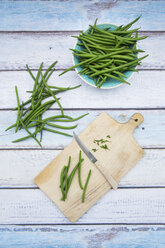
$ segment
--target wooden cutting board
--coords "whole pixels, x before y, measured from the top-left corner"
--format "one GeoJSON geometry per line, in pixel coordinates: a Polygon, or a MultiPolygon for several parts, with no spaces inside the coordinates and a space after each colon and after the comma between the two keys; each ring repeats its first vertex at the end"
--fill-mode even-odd
{"type": "MultiPolygon", "coordinates": [[[[109,116],[107,113],[104,112],[94,120],[79,136],[82,141],[109,173],[117,182],[133,167],[144,154],[143,150],[137,143],[133,137],[133,132],[135,128],[143,122],[143,116],[138,113],[134,114],[128,122],[123,124],[119,123],[109,116]],[[99,147],[94,141],[96,139],[105,139],[111,141],[105,144],[107,144],[109,150],[105,150],[99,147]],[[96,152],[91,151],[96,148],[96,152]]],[[[58,207],[71,222],[74,222],[78,219],[107,192],[111,189],[110,185],[94,164],[90,161],[86,155],[82,152],[82,156],[84,159],[81,170],[83,186],[85,182],[90,168],[92,172],[86,192],[85,202],[81,203],[82,191],[79,186],[77,172],[74,176],[66,201],[61,201],[61,191],[59,187],[60,183],[60,174],[63,167],[67,162],[70,155],[72,157],[70,171],[72,170],[78,161],[78,157],[80,149],[75,140],[73,140],[53,161],[49,163],[47,167],[34,179],[35,182],[41,189],[58,207]]]]}

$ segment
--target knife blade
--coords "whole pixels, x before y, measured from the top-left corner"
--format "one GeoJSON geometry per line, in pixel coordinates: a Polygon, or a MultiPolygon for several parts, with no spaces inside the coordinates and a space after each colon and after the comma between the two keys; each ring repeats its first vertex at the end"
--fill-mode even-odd
{"type": "Polygon", "coordinates": [[[106,179],[112,187],[112,188],[116,190],[118,188],[118,184],[114,178],[110,175],[109,176],[109,171],[107,171],[107,168],[100,164],[96,158],[88,149],[83,143],[80,139],[76,134],[77,133],[73,132],[73,135],[77,143],[82,150],[90,160],[90,161],[96,165],[96,166],[106,179]]]}

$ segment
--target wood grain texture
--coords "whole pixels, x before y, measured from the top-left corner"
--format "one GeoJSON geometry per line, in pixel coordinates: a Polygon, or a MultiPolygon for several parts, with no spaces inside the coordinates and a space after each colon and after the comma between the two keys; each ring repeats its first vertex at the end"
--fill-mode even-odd
{"type": "MultiPolygon", "coordinates": [[[[47,164],[61,152],[60,150],[5,150],[0,150],[1,165],[0,168],[0,188],[26,188],[31,187],[35,188],[36,186],[33,181],[33,179],[40,171],[44,169],[47,164]]],[[[124,177],[123,177],[119,183],[119,187],[165,187],[165,165],[165,149],[149,149],[145,150],[145,155],[129,173],[124,177]]]]}
{"type": "Polygon", "coordinates": [[[6,248],[10,248],[17,247],[18,243],[20,248],[29,248],[29,243],[33,247],[40,248],[42,243],[42,247],[46,247],[53,248],[57,247],[64,248],[97,248],[95,247],[104,248],[129,248],[133,247],[148,248],[164,248],[165,238],[165,227],[157,225],[101,225],[97,226],[93,225],[87,226],[89,225],[63,226],[48,225],[38,226],[10,226],[0,226],[0,247],[6,248]]]}
{"type": "MultiPolygon", "coordinates": [[[[61,98],[61,102],[64,108],[79,108],[77,109],[85,108],[89,109],[94,108],[94,109],[111,108],[165,108],[164,93],[165,86],[164,81],[165,75],[165,71],[142,71],[133,74],[129,81],[130,81],[131,85],[123,85],[119,87],[112,90],[103,90],[92,87],[83,82],[78,76],[75,71],[68,72],[60,77],[58,77],[60,71],[56,71],[49,80],[49,84],[59,86],[68,86],[82,84],[82,87],[79,88],[72,91],[60,94],[61,98]]],[[[16,106],[16,100],[14,88],[14,85],[17,85],[21,101],[25,101],[29,97],[25,90],[31,90],[33,87],[33,82],[27,72],[20,72],[16,71],[14,72],[0,72],[0,90],[1,94],[0,101],[0,108],[3,109],[8,108],[12,108],[16,106]]]]}
{"type": "MultiPolygon", "coordinates": [[[[110,223],[122,223],[120,224],[129,223],[153,223],[157,224],[160,223],[165,224],[165,188],[150,188],[136,189],[118,189],[117,191],[111,190],[105,195],[85,214],[79,219],[77,223],[110,223]]],[[[39,189],[0,189],[0,216],[1,224],[63,224],[61,223],[68,224],[71,223],[67,219],[50,199],[39,189]]]]}
{"type": "Polygon", "coordinates": [[[85,29],[89,23],[94,23],[95,18],[98,18],[100,23],[113,23],[119,25],[126,24],[136,18],[137,16],[142,15],[142,17],[138,24],[143,30],[165,30],[165,1],[140,1],[136,0],[126,1],[116,1],[108,0],[100,1],[94,0],[90,1],[86,0],[80,1],[73,0],[69,1],[14,1],[6,1],[4,0],[0,2],[0,21],[1,25],[0,30],[76,30],[85,29]]]}
{"type": "MultiPolygon", "coordinates": [[[[133,109],[135,110],[107,110],[106,112],[110,115],[116,120],[122,123],[127,122],[133,113],[140,112],[144,117],[144,121],[142,125],[134,131],[134,136],[138,143],[144,148],[157,148],[161,147],[164,148],[165,146],[164,131],[165,133],[165,110],[139,110],[133,109]]],[[[3,110],[0,113],[0,147],[1,149],[8,148],[39,148],[38,144],[32,139],[28,139],[24,141],[16,143],[12,143],[12,141],[18,138],[25,136],[26,132],[23,130],[19,131],[16,135],[14,129],[7,132],[4,130],[10,125],[15,124],[16,116],[16,112],[3,110]]],[[[43,148],[62,149],[71,142],[72,138],[56,134],[53,134],[48,132],[44,132],[42,146],[43,144],[43,148]]],[[[85,113],[89,113],[90,114],[74,123],[78,123],[78,127],[74,131],[78,134],[84,130],[103,110],[73,110],[71,111],[66,111],[67,114],[74,117],[81,115],[85,113]]],[[[53,115],[59,112],[55,110],[50,110],[45,116],[53,115]]],[[[69,132],[72,134],[72,131],[69,132]]]]}
{"type": "MultiPolygon", "coordinates": [[[[118,223],[135,222],[139,223],[152,222],[165,224],[164,207],[164,189],[119,189],[118,194],[122,196],[120,203],[113,197],[107,195],[99,205],[94,206],[92,213],[88,213],[80,223],[86,223],[86,225],[69,226],[71,225],[13,226],[14,223],[60,223],[66,224],[66,220],[53,204],[38,190],[18,190],[0,189],[0,223],[8,223],[12,226],[0,226],[0,248],[20,247],[29,248],[29,244],[34,247],[58,247],[62,248],[83,247],[91,248],[95,247],[106,248],[140,248],[164,248],[165,239],[164,230],[164,225],[106,225],[87,225],[90,223],[118,223]],[[44,215],[48,211],[49,216],[44,215]]],[[[165,69],[165,63],[163,55],[165,51],[164,40],[164,32],[154,32],[158,31],[165,31],[165,1],[131,1],[101,1],[93,0],[78,1],[74,0],[66,1],[9,1],[1,0],[0,5],[0,30],[5,32],[0,33],[0,70],[23,70],[27,61],[34,70],[42,60],[48,65],[54,60],[59,59],[58,69],[64,69],[72,63],[68,47],[73,46],[74,41],[70,38],[71,30],[84,30],[98,17],[100,22],[117,23],[115,24],[127,23],[142,13],[142,17],[137,26],[146,31],[150,30],[148,39],[141,44],[150,55],[142,64],[141,69],[165,69]],[[36,33],[30,33],[10,34],[5,31],[17,31],[15,30],[44,31],[68,30],[70,32],[36,33]]],[[[164,81],[165,75],[164,71],[143,71],[131,79],[132,84],[130,88],[124,86],[110,92],[98,92],[83,84],[81,91],[77,90],[72,94],[68,94],[63,102],[66,108],[86,108],[90,109],[107,108],[164,108],[164,81]],[[69,100],[71,95],[73,98],[73,102],[69,100]]],[[[34,187],[32,179],[50,160],[60,152],[55,150],[0,150],[0,187],[34,187]]],[[[164,186],[164,162],[164,149],[146,150],[146,155],[138,164],[121,182],[120,187],[164,186]]],[[[135,136],[143,146],[154,147],[164,147],[164,111],[154,111],[146,110],[145,117],[144,130],[140,128],[135,136]]],[[[15,104],[14,84],[18,84],[21,97],[25,97],[24,91],[31,88],[30,78],[22,72],[0,72],[0,109],[12,108],[15,104]]],[[[4,128],[16,118],[14,113],[6,114],[6,111],[0,111],[0,145],[2,149],[14,148],[10,143],[13,138],[10,132],[8,135],[4,134],[4,128]]],[[[67,85],[82,82],[76,75],[74,71],[61,78],[58,82],[67,85]]],[[[126,121],[133,111],[108,111],[112,116],[122,121],[126,121]]],[[[49,135],[49,141],[44,148],[63,148],[69,141],[57,139],[57,147],[49,135]]],[[[19,144],[17,148],[36,148],[35,144],[29,143],[19,144]]],[[[88,121],[92,120],[96,115],[92,115],[92,117],[80,123],[80,128],[77,132],[84,128],[88,121]]],[[[101,112],[96,110],[96,114],[101,112]]]]}
{"type": "MultiPolygon", "coordinates": [[[[78,35],[80,32],[63,32],[59,32],[49,33],[28,33],[24,32],[18,33],[0,33],[0,70],[21,70],[26,68],[26,63],[33,69],[38,69],[42,61],[44,61],[44,68],[47,68],[53,60],[59,60],[56,68],[60,69],[69,68],[72,64],[72,53],[69,49],[75,46],[76,39],[71,37],[73,35],[78,35]]],[[[161,55],[165,53],[165,32],[140,32],[139,36],[145,35],[150,36],[146,39],[138,42],[138,47],[143,50],[149,55],[142,63],[138,68],[141,69],[165,69],[165,61],[164,56],[161,55]]],[[[144,56],[143,52],[138,56],[144,56]]]]}
{"type": "Polygon", "coordinates": [[[62,170],[64,165],[67,165],[69,157],[71,158],[70,168],[68,174],[68,178],[73,169],[74,169],[79,160],[80,152],[80,148],[76,141],[74,140],[55,158],[48,164],[46,168],[37,175],[34,180],[39,187],[58,207],[62,212],[71,222],[75,222],[86,212],[105,194],[112,188],[116,190],[118,182],[128,173],[144,155],[144,151],[143,150],[133,137],[133,130],[142,123],[144,119],[142,115],[138,113],[132,115],[128,122],[124,124],[122,124],[116,121],[109,115],[105,112],[102,112],[79,136],[80,139],[92,153],[92,148],[98,149],[94,156],[98,159],[95,164],[92,163],[82,150],[82,157],[84,160],[81,167],[81,175],[82,185],[85,184],[89,170],[91,170],[91,175],[85,195],[85,201],[82,203],[82,190],[79,186],[78,177],[74,176],[70,189],[69,189],[67,198],[61,201],[62,194],[59,187],[62,170]],[[103,150],[100,146],[94,144],[94,139],[98,140],[103,139],[109,141],[103,144],[108,147],[108,151],[103,150]],[[106,137],[110,134],[110,138],[106,137]]]}

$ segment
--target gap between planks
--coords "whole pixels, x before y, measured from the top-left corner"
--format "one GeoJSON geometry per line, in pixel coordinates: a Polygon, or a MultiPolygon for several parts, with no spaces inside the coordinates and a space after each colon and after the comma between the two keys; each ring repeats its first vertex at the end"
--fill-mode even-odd
{"type": "MultiPolygon", "coordinates": [[[[0,69],[0,72],[27,72],[27,70],[25,69],[0,69]]],[[[152,69],[148,68],[144,69],[146,68],[141,69],[143,68],[139,68],[138,71],[165,71],[165,69],[157,68],[159,69],[150,68],[152,69]]],[[[62,71],[66,70],[66,68],[57,68],[56,71],[62,71]]],[[[32,68],[31,71],[38,71],[38,69],[32,68]]],[[[69,71],[74,71],[72,72],[76,71],[73,69],[69,71]]],[[[42,70],[45,71],[45,70],[46,69],[42,70]]]]}
{"type": "MultiPolygon", "coordinates": [[[[156,110],[154,111],[161,110],[165,110],[165,107],[160,107],[152,108],[154,107],[148,108],[150,107],[146,108],[124,108],[126,107],[122,108],[121,107],[119,108],[63,108],[64,111],[86,111],[84,110],[91,111],[118,111],[122,110],[120,111],[129,110],[133,110],[137,111],[135,110],[141,111],[146,110],[144,111],[156,110]]],[[[13,110],[14,112],[13,108],[0,108],[0,111],[11,111],[13,110]]],[[[59,108],[52,108],[50,109],[48,110],[50,111],[59,110],[59,108]]],[[[26,109],[25,107],[24,109],[26,109]]]]}
{"type": "MultiPolygon", "coordinates": [[[[41,148],[37,147],[39,148],[35,147],[34,148],[30,147],[26,147],[20,148],[22,147],[18,148],[17,147],[15,148],[1,148],[0,146],[0,151],[8,151],[12,150],[10,151],[14,150],[18,151],[19,150],[23,151],[23,150],[27,151],[28,150],[32,151],[35,150],[33,151],[38,150],[40,151],[45,150],[49,150],[47,151],[51,150],[58,151],[62,150],[60,151],[64,150],[64,148],[60,148],[56,147],[58,148],[46,147],[41,148]]],[[[150,147],[140,146],[144,149],[149,150],[164,150],[165,148],[165,147],[150,147]]]]}
{"type": "MultiPolygon", "coordinates": [[[[164,189],[165,187],[165,186],[120,186],[117,188],[121,190],[124,189],[164,189]]],[[[12,187],[8,186],[10,187],[0,187],[0,191],[3,190],[27,190],[32,189],[30,190],[36,189],[40,189],[40,188],[36,186],[35,188],[35,186],[31,187],[12,187]]]]}
{"type": "MultiPolygon", "coordinates": [[[[82,223],[61,223],[53,224],[49,223],[29,224],[23,223],[25,224],[0,224],[0,228],[2,226],[4,227],[13,226],[11,227],[16,226],[20,227],[23,226],[21,227],[32,226],[50,226],[54,227],[59,226],[94,226],[92,225],[97,226],[103,226],[101,225],[108,226],[132,226],[130,225],[135,226],[164,226],[165,224],[165,223],[139,223],[141,224],[137,223],[130,223],[132,222],[126,223],[107,223],[101,222],[103,223],[84,223],[86,224],[82,223]]],[[[162,228],[164,231],[165,227],[162,228]]]]}
{"type": "MultiPolygon", "coordinates": [[[[82,30],[61,30],[63,31],[56,30],[52,31],[50,30],[44,31],[40,30],[36,31],[27,30],[26,32],[26,30],[12,31],[7,31],[3,30],[5,31],[0,31],[0,34],[25,34],[23,33],[28,34],[73,34],[78,33],[84,31],[82,30]]],[[[143,31],[141,30],[137,32],[140,34],[152,34],[150,33],[159,34],[165,34],[165,31],[161,31],[149,30],[143,31]]]]}

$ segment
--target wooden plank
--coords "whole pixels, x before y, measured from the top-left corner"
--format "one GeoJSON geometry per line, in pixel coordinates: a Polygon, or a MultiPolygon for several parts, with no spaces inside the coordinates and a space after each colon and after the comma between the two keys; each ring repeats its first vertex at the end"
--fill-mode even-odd
{"type": "MultiPolygon", "coordinates": [[[[7,151],[0,150],[1,163],[0,172],[0,188],[7,187],[24,187],[36,187],[33,181],[33,178],[55,157],[62,151],[58,150],[44,150],[40,151],[32,150],[15,150],[7,151]]],[[[140,187],[161,186],[165,186],[164,177],[165,167],[164,169],[165,155],[165,149],[149,149],[145,150],[145,155],[143,159],[138,162],[137,166],[130,171],[119,183],[119,187],[140,187]]]]}
{"type": "MultiPolygon", "coordinates": [[[[53,59],[58,61],[56,68],[60,69],[69,68],[72,64],[72,54],[69,49],[74,47],[76,39],[71,37],[71,35],[78,35],[78,32],[65,32],[43,33],[28,33],[25,32],[21,33],[0,33],[0,70],[21,70],[26,68],[26,63],[33,69],[38,69],[41,61],[44,61],[44,68],[47,68],[49,66],[53,59]]],[[[142,63],[139,67],[141,69],[165,69],[165,61],[163,56],[161,55],[165,53],[165,46],[164,42],[165,38],[165,32],[141,32],[140,36],[146,35],[150,36],[148,38],[139,42],[139,48],[146,51],[150,55],[142,63]]],[[[140,56],[144,56],[141,53],[140,56]]]]}
{"type": "MultiPolygon", "coordinates": [[[[92,87],[83,82],[78,76],[75,71],[69,72],[65,74],[58,78],[60,71],[56,71],[49,80],[49,84],[52,84],[58,86],[68,86],[82,84],[82,87],[72,91],[61,94],[61,102],[64,108],[86,108],[90,109],[107,108],[164,108],[165,106],[164,96],[165,86],[164,81],[165,75],[165,71],[142,71],[133,74],[129,81],[130,81],[131,85],[123,85],[119,87],[112,90],[103,90],[92,87]]],[[[12,108],[16,105],[16,100],[14,88],[14,85],[17,85],[21,101],[25,101],[29,97],[25,90],[31,90],[33,87],[33,82],[28,73],[24,72],[12,71],[14,72],[0,72],[0,90],[1,94],[0,101],[0,109],[12,108]]]]}
{"type": "MultiPolygon", "coordinates": [[[[0,168],[0,188],[21,188],[36,187],[32,179],[55,157],[62,151],[58,150],[9,150],[0,150],[1,165],[0,168]]],[[[144,158],[140,160],[136,166],[119,182],[119,187],[155,187],[164,187],[165,185],[164,175],[165,175],[165,149],[149,149],[145,150],[145,154],[144,158]]]]}
{"type": "Polygon", "coordinates": [[[35,226],[10,226],[0,226],[0,246],[4,248],[10,248],[15,247],[19,244],[20,247],[29,248],[29,244],[34,247],[38,248],[43,247],[57,247],[66,248],[64,247],[74,248],[78,247],[83,248],[105,247],[112,248],[135,247],[145,247],[156,248],[154,247],[164,248],[165,238],[165,227],[158,225],[95,225],[87,225],[61,226],[63,225],[55,226],[51,225],[35,226]]]}
{"type": "MultiPolygon", "coordinates": [[[[82,217],[75,223],[119,223],[146,223],[165,224],[165,213],[164,209],[165,203],[165,188],[145,188],[141,189],[118,189],[117,191],[111,190],[104,196],[82,217]]],[[[38,189],[0,189],[0,223],[3,224],[55,224],[70,223],[68,219],[64,216],[52,201],[42,192],[38,189]]]]}
{"type": "MultiPolygon", "coordinates": [[[[139,110],[133,109],[135,110],[107,110],[106,112],[116,120],[123,123],[129,120],[133,113],[140,112],[144,117],[144,121],[139,128],[135,129],[134,136],[138,143],[144,148],[154,148],[165,147],[165,141],[164,137],[165,127],[164,122],[165,124],[165,110],[139,110]]],[[[0,137],[1,135],[0,142],[0,149],[8,148],[6,149],[13,148],[40,148],[36,142],[31,138],[21,142],[16,143],[12,143],[13,140],[23,137],[27,135],[25,130],[20,130],[16,135],[14,129],[5,132],[6,128],[14,123],[16,119],[16,112],[10,111],[6,111],[2,110],[0,113],[0,137]]],[[[44,132],[42,146],[43,144],[43,148],[62,149],[72,141],[72,138],[64,136],[57,134],[53,134],[48,132],[44,132]]],[[[81,111],[73,110],[71,111],[66,111],[66,113],[73,117],[78,116],[82,114],[89,113],[89,115],[80,120],[75,123],[79,124],[75,131],[78,134],[84,130],[98,115],[102,113],[102,110],[98,110],[96,111],[92,110],[88,111],[87,110],[81,111]]],[[[60,112],[52,110],[44,116],[53,115],[60,112]]],[[[68,129],[68,133],[72,134],[72,129],[70,132],[68,129]]]]}
{"type": "Polygon", "coordinates": [[[159,1],[140,1],[136,0],[126,1],[112,1],[107,0],[101,1],[94,0],[90,1],[86,0],[82,1],[77,1],[75,0],[69,1],[8,1],[4,0],[0,2],[0,20],[1,26],[0,30],[78,30],[86,28],[90,22],[92,24],[97,17],[100,23],[105,23],[110,22],[119,25],[128,23],[140,15],[142,15],[142,17],[138,24],[143,30],[164,30],[165,24],[165,3],[163,0],[159,1]]]}

